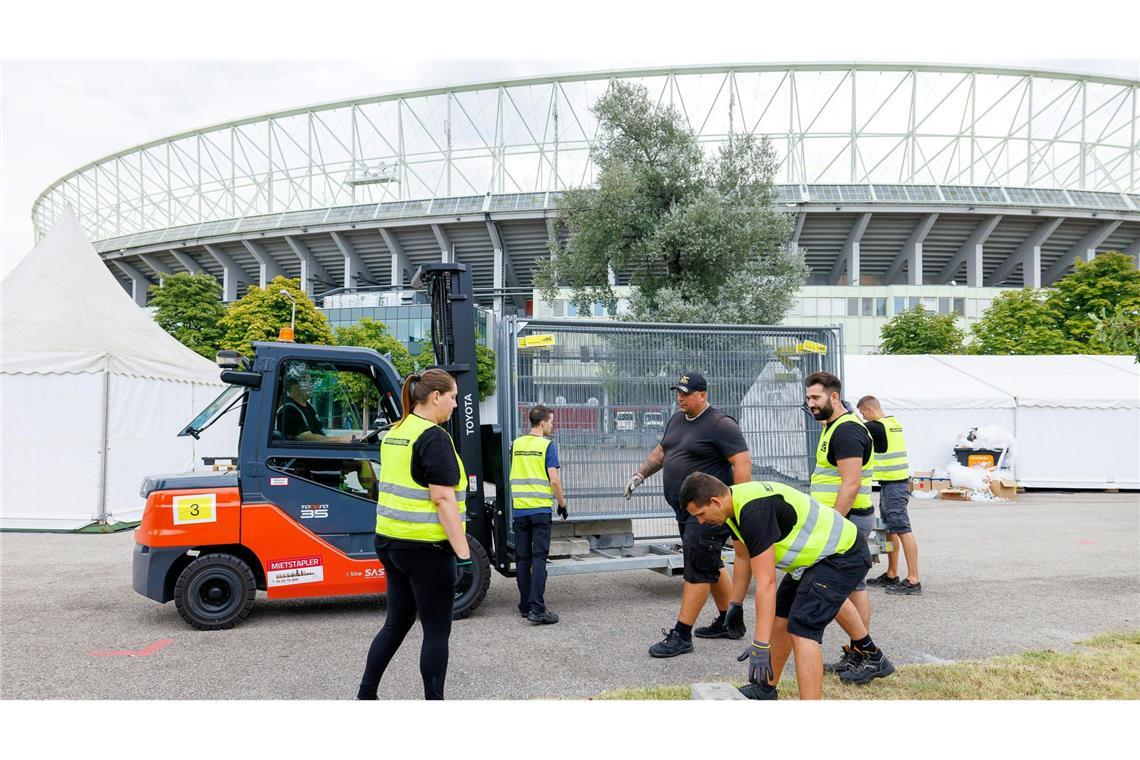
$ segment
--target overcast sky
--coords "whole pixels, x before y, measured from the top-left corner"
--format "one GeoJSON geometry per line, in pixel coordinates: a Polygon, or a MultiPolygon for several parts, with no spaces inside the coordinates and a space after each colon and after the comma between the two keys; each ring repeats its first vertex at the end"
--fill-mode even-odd
{"type": "Polygon", "coordinates": [[[1136,49],[1135,42],[1113,46],[1110,29],[1091,50],[1073,42],[1055,42],[1042,32],[1028,45],[1024,17],[989,14],[989,26],[969,17],[970,2],[954,4],[963,14],[940,25],[935,39],[905,3],[883,2],[883,11],[851,14],[844,3],[825,13],[826,2],[812,3],[816,18],[835,18],[834,26],[808,28],[790,11],[713,12],[717,3],[701,2],[702,17],[690,18],[695,4],[656,2],[652,12],[613,9],[608,4],[587,0],[549,20],[535,18],[534,3],[432,4],[437,13],[429,20],[405,9],[401,19],[335,0],[318,4],[279,2],[259,18],[256,4],[234,16],[232,5],[209,0],[195,5],[198,13],[155,18],[147,3],[100,3],[97,7],[126,6],[115,25],[83,4],[70,9],[68,30],[39,39],[25,31],[52,26],[57,9],[30,11],[34,16],[0,30],[5,59],[0,76],[0,163],[3,181],[0,273],[6,273],[34,245],[30,213],[34,199],[56,179],[95,159],[146,141],[218,122],[292,107],[406,89],[556,73],[667,64],[836,60],[980,63],[1083,71],[1140,78],[1140,61],[1096,58],[1103,51],[1136,49]],[[1015,25],[1019,35],[1002,35],[1001,24],[1015,25]],[[774,26],[803,34],[767,33],[774,26]],[[127,17],[143,19],[137,24],[121,23],[127,17]]]}

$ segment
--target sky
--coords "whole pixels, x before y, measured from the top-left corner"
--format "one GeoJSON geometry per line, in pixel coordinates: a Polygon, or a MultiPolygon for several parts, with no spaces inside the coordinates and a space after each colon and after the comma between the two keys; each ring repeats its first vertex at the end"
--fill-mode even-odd
{"type": "Polygon", "coordinates": [[[769,28],[798,29],[803,20],[790,10],[735,10],[705,1],[700,17],[692,18],[694,5],[664,1],[615,10],[605,3],[586,0],[556,17],[536,18],[534,3],[432,3],[437,15],[430,20],[406,9],[384,16],[370,6],[330,0],[316,19],[311,3],[242,4],[241,10],[210,0],[196,4],[199,13],[159,15],[133,0],[98,4],[98,8],[121,7],[124,13],[98,13],[88,5],[69,6],[67,31],[54,29],[66,3],[24,11],[24,24],[6,24],[0,32],[0,171],[3,211],[0,217],[0,274],[9,271],[35,243],[29,211],[37,196],[58,178],[97,158],[154,139],[219,122],[303,105],[424,87],[569,72],[674,64],[812,61],[904,61],[1006,65],[1068,70],[1140,78],[1140,60],[1104,58],[1100,51],[1135,49],[1135,43],[1112,46],[1111,29],[1100,35],[1096,46],[1084,48],[1067,32],[1061,45],[1048,38],[1060,29],[1036,33],[1018,12],[1007,17],[1019,34],[1004,34],[1000,14],[982,2],[992,20],[987,26],[967,17],[972,0],[954,5],[962,12],[934,27],[917,19],[907,3],[864,3],[856,14],[848,4],[811,3],[831,25],[805,27],[805,34],[768,33],[769,28]],[[24,35],[26,29],[53,30],[48,35],[24,35]]]}

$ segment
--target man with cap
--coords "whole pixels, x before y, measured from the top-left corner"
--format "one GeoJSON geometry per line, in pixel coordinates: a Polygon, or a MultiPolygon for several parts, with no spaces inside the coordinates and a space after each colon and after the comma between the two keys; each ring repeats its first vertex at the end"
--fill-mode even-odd
{"type": "MultiPolygon", "coordinates": [[[[680,612],[673,629],[663,629],[664,639],[650,647],[649,654],[657,658],[671,657],[693,651],[692,637],[740,639],[746,634],[742,606],[731,603],[735,583],[724,568],[720,552],[732,533],[723,525],[700,525],[679,501],[681,483],[693,472],[705,472],[727,485],[751,481],[751,461],[747,445],[736,420],[708,404],[708,383],[700,373],[691,371],[682,375],[670,389],[675,391],[678,410],[666,423],[661,440],[629,479],[625,491],[627,501],[646,479],[659,470],[663,470],[663,487],[665,499],[675,512],[682,541],[684,580],[680,612]],[[711,590],[719,615],[710,626],[692,629],[707,600],[711,590]]],[[[736,584],[747,588],[750,578],[746,551],[740,545],[736,555],[745,559],[737,565],[736,584]]],[[[734,598],[744,598],[743,592],[734,598]]]]}

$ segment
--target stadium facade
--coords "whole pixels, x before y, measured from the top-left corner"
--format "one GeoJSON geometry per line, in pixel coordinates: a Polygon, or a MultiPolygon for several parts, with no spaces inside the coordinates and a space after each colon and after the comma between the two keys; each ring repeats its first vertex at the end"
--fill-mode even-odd
{"type": "MultiPolygon", "coordinates": [[[[66,206],[73,209],[107,265],[141,306],[148,287],[175,272],[207,272],[218,278],[228,301],[280,274],[301,279],[304,288],[340,322],[399,307],[411,273],[425,261],[451,260],[472,265],[478,302],[497,311],[567,316],[566,299],[544,304],[533,294],[532,269],[546,255],[558,193],[594,179],[589,153],[597,123],[588,109],[613,80],[639,81],[657,101],[673,105],[711,151],[734,131],[767,135],[781,160],[777,185],[779,209],[795,217],[791,241],[804,248],[811,273],[786,322],[811,325],[844,324],[850,352],[873,351],[883,322],[914,303],[972,322],[1004,287],[1048,286],[1082,260],[1111,249],[1140,255],[1140,81],[1061,72],[980,67],[889,64],[767,64],[624,70],[552,76],[395,93],[284,111],[199,129],[123,150],[75,170],[46,189],[32,208],[38,238],[66,206]]],[[[617,286],[629,285],[629,273],[615,272],[617,286]]],[[[414,340],[420,316],[404,330],[414,340]]]]}

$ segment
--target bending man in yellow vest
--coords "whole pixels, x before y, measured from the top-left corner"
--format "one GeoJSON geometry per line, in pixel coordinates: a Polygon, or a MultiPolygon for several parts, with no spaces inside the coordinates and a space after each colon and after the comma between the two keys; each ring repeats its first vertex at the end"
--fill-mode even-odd
{"type": "Polygon", "coordinates": [[[517,438],[512,445],[510,480],[516,560],[516,577],[520,598],[518,606],[521,615],[533,624],[552,624],[558,622],[559,616],[546,609],[544,598],[551,535],[552,507],[557,502],[559,514],[564,521],[567,517],[566,501],[560,478],[557,446],[549,437],[553,430],[553,409],[538,404],[529,411],[530,433],[517,438]]]}
{"type": "MultiPolygon", "coordinates": [[[[873,449],[870,435],[860,418],[847,408],[841,398],[842,387],[839,378],[829,372],[815,372],[806,379],[806,403],[814,418],[825,424],[817,446],[815,467],[811,477],[810,496],[822,505],[832,507],[865,534],[870,534],[876,524],[871,499],[873,464],[873,449]]],[[[827,665],[827,671],[839,673],[844,680],[862,683],[885,674],[876,671],[876,661],[867,658],[868,652],[861,644],[856,629],[870,629],[871,606],[864,579],[860,578],[849,597],[850,604],[845,604],[835,619],[852,639],[838,661],[827,665]]]]}
{"type": "Polygon", "coordinates": [[[887,571],[875,578],[867,579],[867,585],[885,587],[887,593],[902,595],[922,595],[922,587],[919,579],[917,543],[910,524],[908,511],[909,491],[909,465],[903,429],[896,417],[885,415],[880,403],[875,397],[868,395],[858,400],[857,407],[863,418],[874,445],[874,479],[880,483],[879,511],[888,531],[887,537],[893,547],[888,556],[887,571]],[[905,579],[900,581],[898,570],[900,543],[905,555],[908,571],[905,579]]]}
{"type": "MultiPolygon", "coordinates": [[[[714,477],[700,472],[689,475],[680,488],[680,502],[702,524],[726,525],[747,550],[751,572],[755,582],[755,638],[741,659],[749,659],[749,684],[740,690],[751,699],[776,699],[776,688],[789,655],[794,655],[800,699],[820,699],[822,695],[823,664],[820,646],[823,632],[871,566],[866,534],[838,513],[793,488],[777,482],[748,482],[728,487],[714,477]],[[777,568],[787,573],[777,589],[777,568]]],[[[876,677],[886,676],[895,668],[872,641],[865,628],[857,628],[851,633],[870,649],[878,666],[876,677]]]]}

